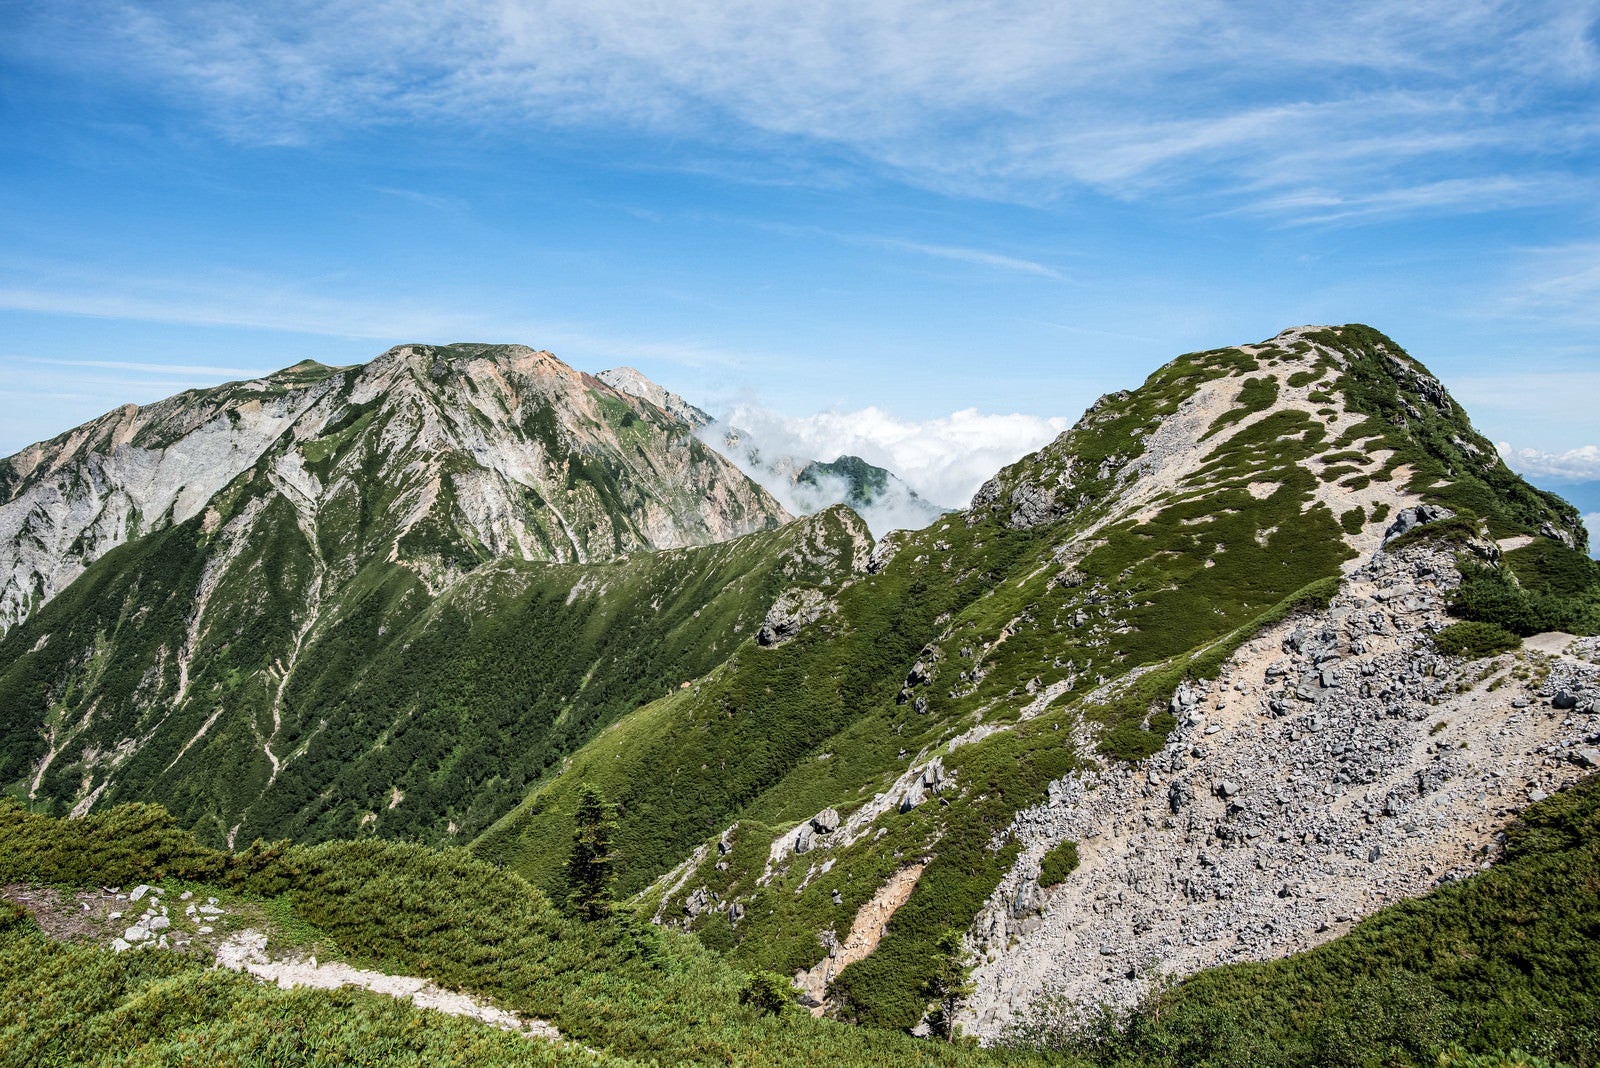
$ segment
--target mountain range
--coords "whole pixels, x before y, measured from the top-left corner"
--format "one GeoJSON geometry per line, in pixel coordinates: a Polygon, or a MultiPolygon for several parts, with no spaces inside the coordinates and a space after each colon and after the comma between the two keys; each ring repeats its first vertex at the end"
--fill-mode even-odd
{"type": "MultiPolygon", "coordinates": [[[[794,487],[838,483],[841,502],[799,518],[746,473],[754,461],[706,413],[626,367],[590,377],[523,346],[403,345],[358,368],[300,364],[265,378],[119,410],[0,462],[0,784],[33,816],[94,820],[128,802],[159,802],[200,850],[237,850],[254,840],[458,845],[558,902],[573,892],[567,857],[593,790],[617,808],[608,851],[619,911],[690,936],[725,968],[781,976],[812,1013],[882,1031],[965,1033],[1012,1045],[1078,1035],[1097,1005],[1125,1026],[1162,997],[1240,1004],[1217,969],[1357,957],[1395,907],[1471,894],[1516,854],[1518,818],[1584,792],[1600,749],[1600,580],[1577,509],[1514,475],[1433,375],[1379,331],[1350,326],[1292,328],[1262,342],[1183,355],[1091,407],[1070,431],[990,478],[959,512],[928,506],[921,529],[870,530],[862,512],[903,483],[855,457],[793,465],[794,487]]],[[[1545,1000],[1549,1054],[1588,1064],[1574,978],[1545,1000]]],[[[1369,1048],[1426,1061],[1445,1040],[1382,1038],[1369,1048]]],[[[1439,967],[1410,963],[1427,997],[1465,999],[1439,967]]],[[[1451,1024],[1461,1048],[1506,1049],[1513,1023],[1494,1033],[1451,1024]]],[[[1327,1058],[1327,1033],[1302,1049],[1327,1058]]]]}

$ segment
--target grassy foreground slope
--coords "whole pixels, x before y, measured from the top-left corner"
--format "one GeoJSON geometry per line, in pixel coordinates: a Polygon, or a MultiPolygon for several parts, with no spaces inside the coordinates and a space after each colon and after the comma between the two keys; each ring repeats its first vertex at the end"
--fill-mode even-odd
{"type": "Polygon", "coordinates": [[[1160,748],[1173,722],[1165,704],[1184,677],[1212,677],[1227,654],[1267,622],[1328,598],[1346,561],[1375,548],[1400,508],[1431,501],[1449,506],[1472,535],[1524,536],[1549,557],[1581,555],[1582,530],[1570,508],[1517,480],[1423,367],[1376,331],[1357,326],[1289,334],[1258,345],[1188,354],[1157,370],[1139,390],[1103,397],[1069,433],[986,484],[968,511],[880,544],[871,573],[826,594],[827,611],[790,642],[767,648],[748,642],[694,686],[637,711],[574,755],[566,770],[484,834],[474,849],[556,890],[561,876],[548,844],[566,840],[578,784],[592,781],[622,805],[618,864],[624,890],[641,890],[670,870],[642,899],[739,963],[789,973],[815,965],[894,872],[920,867],[915,887],[871,955],[843,970],[830,988],[837,1013],[883,1027],[912,1028],[926,1008],[921,991],[942,966],[941,938],[966,928],[1017,856],[1009,822],[1092,751],[1135,760],[1160,748]],[[799,854],[779,839],[827,806],[859,823],[799,854]],[[942,790],[908,806],[909,774],[939,758],[942,790]]]}
{"type": "Polygon", "coordinates": [[[740,1002],[745,977],[687,936],[625,918],[584,924],[562,914],[522,879],[455,851],[372,841],[302,847],[257,845],[239,855],[207,850],[154,806],[124,806],[74,822],[28,814],[12,801],[0,801],[0,881],[92,887],[156,880],[172,889],[229,890],[276,902],[354,964],[427,977],[557,1023],[567,1041],[554,1047],[356,991],[281,991],[173,952],[148,950],[118,955],[94,946],[51,942],[12,906],[0,903],[0,1065],[311,1064],[706,1064],[1240,1066],[1493,1066],[1537,1063],[1502,1053],[1519,1049],[1582,1068],[1595,1064],[1600,1028],[1600,784],[1594,779],[1531,808],[1510,835],[1505,860],[1490,871],[1379,914],[1332,943],[1273,964],[1221,967],[1159,994],[1127,1020],[1068,1018],[1041,1004],[1031,1025],[1013,1031],[1009,1048],[985,1050],[811,1018],[793,1008],[773,1017],[740,1002]]]}
{"type": "MultiPolygon", "coordinates": [[[[93,886],[165,881],[171,887],[226,889],[290,902],[293,914],[354,964],[418,976],[491,998],[498,1006],[549,1020],[572,1042],[638,1063],[803,1065],[1004,1064],[1039,1063],[1038,1055],[927,1043],[894,1032],[863,1031],[792,1010],[772,1016],[739,1000],[745,977],[688,937],[625,918],[585,924],[564,915],[523,879],[456,851],[378,841],[260,846],[235,854],[205,848],[156,806],[131,804],[69,822],[30,814],[11,800],[0,800],[0,882],[93,886]]],[[[32,984],[31,998],[0,1003],[0,1027],[31,1041],[35,1057],[10,1063],[80,1063],[79,1053],[103,1058],[107,1029],[125,1018],[150,1045],[110,1064],[178,1063],[199,1050],[281,1051],[284,1063],[340,1063],[338,1051],[394,1050],[398,1058],[482,1054],[481,1064],[584,1063],[570,1045],[559,1057],[529,1056],[493,1033],[450,1023],[432,1046],[411,1033],[421,1015],[358,995],[303,993],[285,997],[233,979],[209,977],[152,949],[113,958],[108,950],[51,946],[8,913],[11,921],[0,935],[0,986],[32,984]],[[288,1014],[289,1035],[303,1035],[308,1045],[291,1049],[277,1037],[288,1014]],[[76,1025],[59,1009],[66,999],[93,1017],[76,1025]],[[319,1060],[309,1056],[315,1041],[332,1051],[319,1060]]]]}

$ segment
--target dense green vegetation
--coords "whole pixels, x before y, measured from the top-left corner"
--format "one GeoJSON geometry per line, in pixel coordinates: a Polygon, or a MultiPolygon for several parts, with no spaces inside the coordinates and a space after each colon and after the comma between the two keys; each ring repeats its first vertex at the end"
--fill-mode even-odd
{"type": "Polygon", "coordinates": [[[1079,855],[1078,844],[1074,841],[1064,841],[1054,847],[1042,858],[1038,882],[1042,887],[1052,887],[1060,884],[1079,866],[1079,855]]]}
{"type": "Polygon", "coordinates": [[[1592,778],[1526,810],[1508,834],[1503,861],[1478,876],[1383,910],[1332,943],[1280,961],[1215,968],[1160,993],[1127,1017],[1061,1015],[1042,1005],[1040,1017],[1015,1030],[1014,1040],[1062,1050],[1102,1065],[1216,1065],[1429,1066],[1439,1063],[1475,1063],[1468,1058],[1518,1050],[1585,1068],[1600,1063],[1600,779],[1592,778]]]}
{"type": "MultiPolygon", "coordinates": [[[[1581,557],[1551,577],[1536,565],[1518,569],[1515,552],[1508,555],[1506,567],[1489,566],[1465,556],[1457,563],[1463,580],[1452,598],[1452,612],[1468,620],[1493,625],[1521,636],[1555,630],[1584,634],[1600,633],[1600,564],[1581,557]]],[[[1543,559],[1562,559],[1563,563],[1578,555],[1557,544],[1546,542],[1552,548],[1543,559]]]]}
{"type": "Polygon", "coordinates": [[[302,602],[317,596],[318,574],[290,507],[280,498],[258,517],[259,535],[238,562],[241,586],[210,604],[212,624],[195,648],[185,700],[175,700],[171,651],[184,646],[196,586],[214,548],[197,519],[112,551],[38,614],[0,640],[0,703],[17,711],[0,723],[0,777],[17,795],[33,785],[22,776],[46,751],[41,722],[61,731],[94,708],[125,708],[138,717],[94,716],[41,780],[35,796],[46,810],[66,811],[82,787],[81,750],[113,752],[126,734],[158,732],[120,760],[107,800],[162,797],[183,822],[219,844],[235,824],[243,836],[350,837],[365,829],[385,836],[466,840],[510,807],[566,756],[618,717],[720,663],[758,624],[777,593],[796,580],[827,581],[846,571],[866,528],[842,509],[736,542],[583,565],[496,561],[434,600],[412,571],[381,559],[365,562],[322,626],[301,641],[300,668],[280,687],[283,650],[295,648],[294,620],[302,602]],[[275,776],[263,749],[268,738],[282,766],[275,776]],[[262,599],[240,594],[260,584],[262,599]]]}
{"type": "MultiPolygon", "coordinates": [[[[876,1065],[1033,1063],[1028,1054],[926,1044],[896,1033],[856,1030],[798,1012],[773,1012],[745,995],[749,980],[688,938],[623,916],[587,924],[565,915],[521,878],[461,853],[371,840],[304,847],[278,844],[230,854],[205,848],[155,806],[124,806],[72,822],[31,815],[9,800],[0,800],[0,882],[38,882],[90,887],[164,881],[167,886],[288,898],[295,915],[324,933],[339,955],[360,966],[429,977],[442,985],[489,997],[499,1006],[550,1020],[573,1042],[623,1059],[668,1064],[876,1065]]],[[[31,991],[0,1006],[0,1027],[34,1036],[26,1058],[9,1063],[78,1063],[99,1054],[108,1029],[126,1020],[149,1045],[116,1044],[125,1065],[177,1063],[202,1053],[285,1058],[281,1063],[341,1063],[340,1055],[393,1053],[398,1064],[439,1056],[447,1063],[586,1063],[580,1047],[526,1048],[488,1030],[423,1014],[359,994],[278,993],[229,976],[211,976],[175,954],[146,951],[115,957],[107,950],[49,945],[13,920],[0,936],[0,989],[31,991]],[[423,1021],[436,1038],[416,1033],[423,1021]]]]}
{"type": "Polygon", "coordinates": [[[1519,636],[1494,623],[1475,621],[1465,621],[1448,626],[1434,636],[1434,643],[1438,650],[1444,654],[1476,659],[1490,656],[1520,648],[1521,640],[1519,636]]]}

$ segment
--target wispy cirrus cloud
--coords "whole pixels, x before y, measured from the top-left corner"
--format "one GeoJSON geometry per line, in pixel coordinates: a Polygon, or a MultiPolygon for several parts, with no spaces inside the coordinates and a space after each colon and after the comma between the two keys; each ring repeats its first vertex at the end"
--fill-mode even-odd
{"type": "Polygon", "coordinates": [[[67,368],[124,371],[142,375],[213,379],[249,379],[268,373],[275,368],[250,368],[181,364],[140,361],[80,359],[60,359],[32,356],[18,356],[11,359],[24,364],[67,368]]]}
{"type": "MultiPolygon", "coordinates": [[[[631,361],[662,362],[692,368],[740,368],[756,362],[774,370],[799,365],[786,354],[732,348],[691,337],[614,333],[582,323],[538,319],[497,305],[494,301],[419,300],[403,293],[374,297],[355,285],[313,285],[250,272],[226,272],[205,276],[99,274],[32,263],[29,273],[40,277],[34,284],[9,283],[0,273],[0,310],[205,327],[258,329],[331,338],[373,340],[373,356],[384,346],[409,341],[440,343],[461,340],[511,341],[549,348],[573,365],[603,367],[631,361]]],[[[117,361],[78,361],[83,366],[119,370],[117,361]]],[[[119,368],[159,374],[155,364],[119,368]]],[[[226,378],[235,368],[210,368],[226,378]]],[[[189,368],[173,364],[172,374],[186,373],[189,368]]],[[[29,357],[31,363],[44,364],[51,361],[29,357]]]]}
{"type": "Polygon", "coordinates": [[[1595,0],[1520,3],[1362,0],[1341,6],[1160,0],[1134,6],[1108,0],[918,3],[907,0],[823,0],[819,2],[554,0],[535,5],[493,0],[440,4],[409,0],[296,0],[274,5],[129,1],[109,10],[60,0],[28,8],[32,55],[93,65],[115,55],[119,74],[192,102],[218,128],[242,140],[295,143],[353,126],[405,122],[467,123],[511,132],[608,124],[725,147],[822,146],[922,185],[989,196],[1039,200],[1079,187],[1131,198],[1176,192],[1283,216],[1331,222],[1474,208],[1474,190],[1513,205],[1566,201],[1593,188],[1580,158],[1597,146],[1595,0]]]}
{"type": "Polygon", "coordinates": [[[889,247],[932,257],[967,263],[983,267],[1034,275],[1057,280],[1065,280],[1066,276],[1056,269],[1034,261],[979,249],[936,245],[892,239],[879,239],[874,242],[889,247]]]}

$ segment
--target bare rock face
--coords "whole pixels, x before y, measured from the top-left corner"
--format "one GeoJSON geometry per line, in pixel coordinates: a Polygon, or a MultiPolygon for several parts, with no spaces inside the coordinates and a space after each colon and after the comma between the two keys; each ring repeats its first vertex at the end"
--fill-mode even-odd
{"type": "Polygon", "coordinates": [[[334,382],[289,370],[280,374],[281,384],[244,383],[204,392],[188,392],[146,407],[124,406],[46,443],[35,444],[0,462],[0,634],[14,626],[72,582],[93,561],[134,536],[196,517],[216,493],[246,471],[335,388],[334,382]]]}

